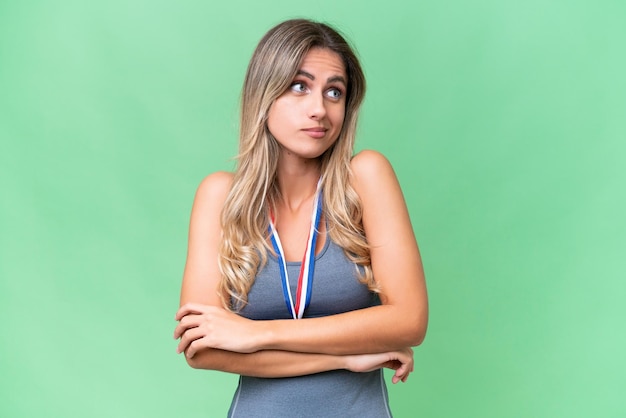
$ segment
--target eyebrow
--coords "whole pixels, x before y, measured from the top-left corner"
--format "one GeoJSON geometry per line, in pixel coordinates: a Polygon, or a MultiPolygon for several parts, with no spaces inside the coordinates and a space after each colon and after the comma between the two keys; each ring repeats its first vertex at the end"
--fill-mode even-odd
{"type": "MultiPolygon", "coordinates": [[[[340,82],[344,84],[344,85],[348,85],[344,77],[342,76],[332,76],[334,77],[329,77],[327,80],[328,83],[336,82],[340,82]]],[[[311,80],[315,80],[315,76],[307,72],[302,70],[298,70],[296,74],[301,75],[311,80]]]]}

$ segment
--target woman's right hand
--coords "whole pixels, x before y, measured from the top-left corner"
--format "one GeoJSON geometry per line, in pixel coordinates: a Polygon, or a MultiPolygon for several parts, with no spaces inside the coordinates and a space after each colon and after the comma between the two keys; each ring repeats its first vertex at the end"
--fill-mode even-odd
{"type": "Polygon", "coordinates": [[[410,346],[404,349],[397,351],[373,354],[364,354],[344,356],[346,363],[346,369],[355,372],[367,372],[383,368],[387,368],[395,370],[394,376],[392,378],[392,383],[405,382],[414,368],[413,351],[410,346]]]}

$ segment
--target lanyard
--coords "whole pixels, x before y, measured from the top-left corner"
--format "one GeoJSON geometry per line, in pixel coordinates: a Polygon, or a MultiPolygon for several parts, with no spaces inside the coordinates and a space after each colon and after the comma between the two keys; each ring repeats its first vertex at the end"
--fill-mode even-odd
{"type": "Polygon", "coordinates": [[[301,319],[310,301],[314,271],[316,242],[322,210],[321,178],[317,186],[311,217],[311,224],[307,240],[307,244],[301,265],[298,279],[295,305],[292,297],[284,252],[276,229],[274,223],[274,218],[271,212],[269,229],[270,239],[277,255],[281,278],[284,298],[288,310],[294,319],[301,319]]]}

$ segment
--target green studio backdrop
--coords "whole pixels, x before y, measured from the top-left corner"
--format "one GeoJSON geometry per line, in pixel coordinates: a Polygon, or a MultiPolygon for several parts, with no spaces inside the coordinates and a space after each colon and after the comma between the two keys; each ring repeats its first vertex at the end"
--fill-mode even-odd
{"type": "Polygon", "coordinates": [[[330,1],[307,2],[234,0],[229,2],[120,0],[106,1],[1,1],[0,8],[0,417],[225,417],[237,378],[220,372],[191,370],[176,353],[172,333],[185,254],[188,218],[195,189],[203,177],[212,171],[232,169],[237,140],[238,97],[247,61],[264,31],[287,17],[308,17],[336,24],[357,45],[370,87],[360,121],[358,148],[377,148],[391,160],[403,187],[425,264],[431,305],[431,322],[425,343],[415,351],[416,368],[407,383],[389,387],[393,412],[399,417],[623,417],[626,363],[624,238],[626,130],[626,3],[616,0],[494,1],[330,1]]]}

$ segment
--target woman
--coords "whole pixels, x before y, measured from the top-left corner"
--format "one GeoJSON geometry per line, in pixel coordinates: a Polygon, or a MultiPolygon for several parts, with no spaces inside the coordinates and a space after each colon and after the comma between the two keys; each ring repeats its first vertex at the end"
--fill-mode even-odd
{"type": "Polygon", "coordinates": [[[391,166],[381,154],[368,150],[352,156],[358,111],[365,92],[365,82],[359,62],[345,40],[329,26],[305,20],[290,20],[277,25],[262,38],[252,57],[243,87],[238,165],[235,174],[220,172],[209,175],[198,188],[191,216],[188,253],[174,338],[181,338],[178,347],[192,367],[241,374],[241,379],[228,415],[234,417],[306,417],[391,417],[382,371],[386,367],[396,370],[391,382],[405,381],[413,367],[413,347],[423,342],[427,323],[427,298],[420,256],[400,187],[391,166]]]}

